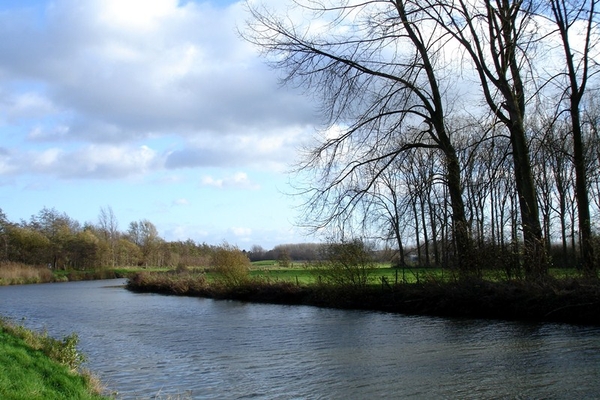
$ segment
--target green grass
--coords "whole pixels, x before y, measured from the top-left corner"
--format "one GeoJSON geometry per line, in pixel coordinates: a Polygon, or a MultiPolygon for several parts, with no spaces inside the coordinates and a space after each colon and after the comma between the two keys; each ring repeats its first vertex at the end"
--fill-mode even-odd
{"type": "Polygon", "coordinates": [[[28,343],[28,339],[19,337],[24,336],[29,337],[42,336],[18,327],[16,331],[4,321],[2,321],[0,331],[0,398],[9,400],[52,399],[92,399],[97,400],[106,398],[94,393],[94,387],[98,387],[94,379],[88,375],[79,373],[66,364],[54,360],[41,349],[37,349],[28,343]]]}
{"type": "MultiPolygon", "coordinates": [[[[381,263],[371,270],[370,277],[372,284],[378,285],[382,283],[382,276],[390,284],[434,282],[445,282],[457,279],[455,271],[440,268],[428,267],[418,267],[392,268],[389,263],[381,263]]],[[[318,273],[303,263],[296,263],[295,266],[288,268],[280,268],[276,262],[272,260],[264,262],[258,262],[252,263],[252,267],[250,273],[251,277],[261,277],[273,281],[282,281],[301,284],[309,284],[316,283],[318,279],[318,273]]],[[[575,269],[566,269],[552,268],[548,271],[550,276],[559,279],[568,279],[581,277],[581,272],[575,269]]],[[[483,270],[483,279],[491,281],[498,281],[507,280],[503,271],[493,270],[483,270]]],[[[206,277],[210,280],[213,278],[209,272],[206,277]]]]}
{"type": "Polygon", "coordinates": [[[280,263],[276,260],[262,260],[260,261],[251,262],[253,267],[270,266],[278,266],[279,264],[280,263]]]}

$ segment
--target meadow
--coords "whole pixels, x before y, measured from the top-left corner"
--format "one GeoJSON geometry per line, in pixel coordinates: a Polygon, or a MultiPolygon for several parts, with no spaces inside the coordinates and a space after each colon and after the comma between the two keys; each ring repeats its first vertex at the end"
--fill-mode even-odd
{"type": "MultiPolygon", "coordinates": [[[[370,283],[376,285],[380,284],[389,285],[405,284],[429,282],[445,282],[457,280],[456,271],[434,267],[425,267],[409,266],[402,268],[393,268],[390,263],[377,263],[369,271],[369,277],[370,283]]],[[[319,270],[309,263],[292,263],[287,267],[280,267],[277,260],[267,260],[252,263],[249,274],[251,277],[273,281],[282,281],[299,284],[314,284],[319,282],[319,270]]],[[[580,272],[573,268],[551,268],[548,274],[554,279],[572,279],[580,276],[580,272]]],[[[504,271],[492,270],[483,271],[483,279],[490,281],[504,281],[508,279],[504,271]]],[[[207,277],[213,280],[213,273],[207,272],[207,277]]]]}

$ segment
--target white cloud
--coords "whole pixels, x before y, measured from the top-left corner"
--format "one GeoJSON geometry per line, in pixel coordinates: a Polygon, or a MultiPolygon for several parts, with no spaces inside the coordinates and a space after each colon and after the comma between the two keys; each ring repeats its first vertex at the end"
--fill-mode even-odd
{"type": "Polygon", "coordinates": [[[8,10],[0,14],[0,102],[6,105],[0,117],[15,124],[23,118],[40,117],[36,122],[17,127],[19,131],[29,133],[24,139],[40,143],[48,142],[65,152],[75,144],[121,144],[131,146],[146,139],[172,135],[187,148],[172,152],[166,165],[201,167],[205,165],[196,154],[214,156],[231,154],[233,158],[224,160],[239,165],[249,165],[260,158],[264,164],[286,160],[296,144],[298,127],[308,125],[314,121],[313,106],[303,97],[279,86],[275,75],[257,55],[257,50],[237,36],[237,29],[247,17],[240,2],[221,8],[207,3],[187,2],[183,4],[175,0],[91,0],[83,4],[76,0],[58,0],[45,6],[42,25],[37,23],[35,15],[19,12],[20,20],[15,24],[17,11],[8,10]],[[201,148],[194,145],[199,141],[205,144],[201,148]],[[255,151],[260,157],[251,157],[255,151]]]}
{"type": "Polygon", "coordinates": [[[9,153],[1,155],[2,159],[0,165],[11,165],[13,168],[0,168],[0,174],[7,175],[12,175],[18,172],[30,174],[51,175],[61,178],[76,179],[86,178],[91,179],[105,179],[124,178],[143,174],[160,166],[162,162],[156,152],[147,146],[142,146],[135,148],[126,146],[91,145],[86,147],[70,151],[55,147],[39,151],[32,151],[20,153],[9,153]]]}
{"type": "Polygon", "coordinates": [[[178,206],[186,206],[190,204],[190,202],[186,199],[184,198],[180,198],[173,201],[173,205],[178,206]]]}
{"type": "Polygon", "coordinates": [[[3,100],[7,106],[6,115],[7,119],[12,122],[20,119],[44,117],[57,111],[56,108],[48,98],[41,93],[28,91],[29,92],[15,93],[12,98],[3,100]]]}
{"type": "Polygon", "coordinates": [[[201,183],[206,186],[211,186],[219,188],[229,188],[249,190],[256,190],[261,187],[257,184],[252,182],[248,177],[246,173],[242,172],[238,172],[233,175],[228,177],[216,179],[210,176],[203,177],[201,183]]]}
{"type": "Polygon", "coordinates": [[[160,23],[160,19],[172,13],[177,7],[177,0],[104,0],[104,8],[103,13],[99,16],[100,20],[111,26],[121,26],[125,29],[139,32],[140,30],[145,32],[149,30],[156,29],[156,26],[160,23]]]}
{"type": "Polygon", "coordinates": [[[251,235],[252,233],[252,229],[243,227],[234,227],[230,228],[230,230],[235,236],[242,237],[247,237],[251,235]]]}

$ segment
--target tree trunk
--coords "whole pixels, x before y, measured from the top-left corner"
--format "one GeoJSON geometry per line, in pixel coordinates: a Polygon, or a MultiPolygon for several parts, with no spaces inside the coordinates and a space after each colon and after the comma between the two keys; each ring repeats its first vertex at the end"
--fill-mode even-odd
{"type": "Polygon", "coordinates": [[[511,126],[510,134],[515,172],[515,179],[521,214],[521,222],[523,230],[524,250],[524,257],[523,262],[527,279],[532,280],[539,280],[547,275],[547,260],[542,231],[539,219],[539,212],[535,187],[532,173],[528,148],[525,134],[522,123],[511,126]]]}

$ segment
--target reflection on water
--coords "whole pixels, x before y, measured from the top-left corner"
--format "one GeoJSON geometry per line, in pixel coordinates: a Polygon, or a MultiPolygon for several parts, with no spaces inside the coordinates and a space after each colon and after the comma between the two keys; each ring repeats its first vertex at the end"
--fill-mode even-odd
{"type": "Polygon", "coordinates": [[[21,319],[31,328],[46,328],[54,337],[78,332],[82,349],[89,357],[88,367],[123,398],[148,398],[178,394],[198,399],[247,398],[293,399],[298,398],[332,398],[357,399],[383,397],[390,398],[600,398],[600,328],[550,324],[534,324],[405,316],[381,313],[245,303],[204,299],[131,293],[118,286],[123,280],[0,287],[0,315],[21,319]]]}

